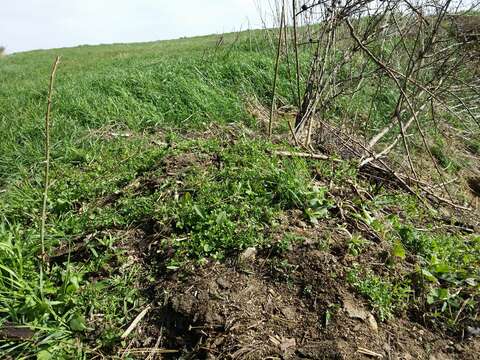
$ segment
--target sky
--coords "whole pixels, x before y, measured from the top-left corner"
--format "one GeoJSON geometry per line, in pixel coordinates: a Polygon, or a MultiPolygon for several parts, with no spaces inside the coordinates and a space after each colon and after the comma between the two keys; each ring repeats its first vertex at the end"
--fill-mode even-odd
{"type": "Polygon", "coordinates": [[[261,27],[259,6],[263,0],[95,0],[1,0],[0,15],[0,46],[6,47],[7,53],[11,53],[30,50],[68,47],[89,44],[103,44],[151,41],[235,31],[242,29],[261,27]]]}

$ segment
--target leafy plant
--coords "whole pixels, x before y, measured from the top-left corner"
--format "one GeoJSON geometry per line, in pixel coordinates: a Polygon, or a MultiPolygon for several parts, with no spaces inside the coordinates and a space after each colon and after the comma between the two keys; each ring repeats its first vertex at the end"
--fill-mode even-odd
{"type": "Polygon", "coordinates": [[[375,313],[379,316],[380,320],[384,321],[393,317],[395,311],[403,309],[408,302],[411,292],[410,284],[406,281],[394,283],[385,280],[380,277],[369,272],[362,274],[358,268],[353,268],[348,272],[347,277],[348,282],[358,291],[368,299],[375,313]]]}
{"type": "Polygon", "coordinates": [[[367,245],[369,242],[360,235],[359,234],[355,234],[353,235],[352,235],[348,243],[348,250],[350,254],[356,256],[360,254],[367,245]]]}
{"type": "Polygon", "coordinates": [[[480,252],[480,239],[477,235],[464,238],[458,236],[443,234],[431,234],[417,231],[409,226],[400,226],[398,230],[401,240],[406,248],[418,254],[420,262],[420,273],[426,282],[423,292],[427,307],[429,307],[432,315],[437,318],[442,318],[450,322],[455,320],[457,312],[463,307],[464,315],[468,316],[469,304],[480,295],[478,284],[479,276],[477,269],[480,252]]]}
{"type": "Polygon", "coordinates": [[[281,211],[293,208],[311,209],[312,216],[320,216],[320,207],[325,205],[324,193],[317,189],[311,189],[306,165],[304,161],[273,158],[267,154],[267,147],[259,142],[243,141],[222,152],[222,170],[210,167],[192,170],[185,178],[185,191],[182,196],[161,205],[157,210],[161,223],[173,222],[175,226],[174,231],[178,238],[188,237],[188,241],[174,241],[174,245],[180,253],[199,258],[210,256],[221,259],[228,253],[252,246],[267,244],[269,228],[274,228],[281,211]]]}
{"type": "Polygon", "coordinates": [[[444,148],[442,144],[437,144],[430,148],[430,150],[433,156],[437,161],[440,166],[445,170],[452,172],[456,172],[457,171],[461,168],[460,165],[445,153],[444,148]]]}
{"type": "Polygon", "coordinates": [[[306,205],[305,212],[308,219],[314,225],[318,224],[319,220],[324,219],[329,217],[329,211],[334,205],[334,200],[327,197],[327,189],[325,188],[314,187],[311,191],[305,194],[308,200],[306,205]]]}

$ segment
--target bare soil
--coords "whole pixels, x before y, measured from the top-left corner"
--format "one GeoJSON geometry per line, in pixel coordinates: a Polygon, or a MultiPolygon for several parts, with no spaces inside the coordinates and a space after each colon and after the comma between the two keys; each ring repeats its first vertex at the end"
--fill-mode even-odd
{"type": "MultiPolygon", "coordinates": [[[[312,236],[283,255],[265,251],[257,252],[251,249],[224,264],[213,262],[201,266],[192,264],[177,272],[167,272],[153,285],[145,290],[155,307],[142,322],[136,342],[132,346],[142,348],[158,348],[164,359],[398,359],[477,359],[480,352],[480,343],[477,337],[463,340],[433,331],[406,315],[381,323],[374,318],[365,302],[349,286],[345,278],[345,266],[349,261],[341,244],[341,237],[327,250],[319,250],[318,242],[322,240],[321,233],[313,233],[299,226],[295,230],[312,236]]],[[[151,254],[144,254],[146,259],[151,263],[151,254]]]]}

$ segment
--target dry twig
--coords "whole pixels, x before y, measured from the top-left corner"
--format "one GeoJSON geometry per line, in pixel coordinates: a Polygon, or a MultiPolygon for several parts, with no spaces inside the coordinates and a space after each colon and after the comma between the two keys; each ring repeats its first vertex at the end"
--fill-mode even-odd
{"type": "Polygon", "coordinates": [[[137,327],[140,322],[148,312],[151,308],[151,305],[148,305],[145,309],[140,312],[130,325],[121,336],[122,339],[124,339],[128,337],[133,330],[137,327]]]}

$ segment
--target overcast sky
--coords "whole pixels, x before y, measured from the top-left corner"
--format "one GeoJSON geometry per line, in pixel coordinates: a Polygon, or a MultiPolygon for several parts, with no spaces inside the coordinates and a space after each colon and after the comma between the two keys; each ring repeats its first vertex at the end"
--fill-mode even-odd
{"type": "Polygon", "coordinates": [[[150,41],[233,31],[250,27],[257,28],[261,25],[257,4],[260,0],[90,0],[2,0],[0,11],[0,44],[6,47],[8,53],[37,49],[65,47],[90,44],[150,41]]]}

